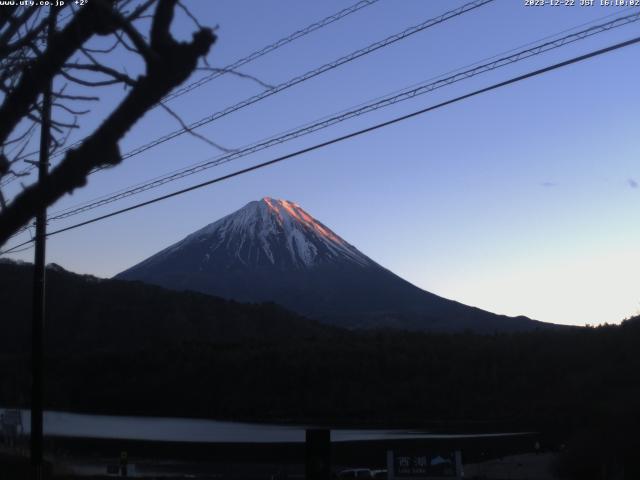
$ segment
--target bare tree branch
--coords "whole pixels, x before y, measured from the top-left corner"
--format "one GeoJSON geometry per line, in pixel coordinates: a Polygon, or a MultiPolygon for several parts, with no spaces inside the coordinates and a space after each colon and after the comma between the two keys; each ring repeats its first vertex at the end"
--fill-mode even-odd
{"type": "Polygon", "coordinates": [[[86,64],[70,63],[66,63],[64,68],[79,70],[98,72],[112,77],[115,83],[123,83],[133,87],[136,83],[136,81],[127,75],[120,72],[116,70],[106,66],[98,64],[86,64]]]}
{"type": "Polygon", "coordinates": [[[22,14],[15,18],[12,15],[8,20],[10,25],[0,36],[0,48],[5,48],[8,44],[10,40],[28,20],[33,14],[37,12],[38,8],[36,6],[32,6],[24,10],[22,14]]]}
{"type": "Polygon", "coordinates": [[[56,98],[73,101],[99,101],[100,99],[99,97],[95,96],[71,95],[60,93],[54,93],[51,95],[55,98],[56,98]]]}
{"type": "Polygon", "coordinates": [[[230,153],[234,151],[234,150],[226,148],[220,145],[195,131],[186,124],[178,114],[169,107],[163,102],[159,102],[160,106],[174,118],[178,121],[181,127],[191,135],[201,140],[219,150],[226,153],[230,153]]]}
{"type": "MultiPolygon", "coordinates": [[[[145,12],[157,1],[155,0],[147,0],[141,4],[129,15],[125,18],[128,22],[132,22],[135,20],[140,19],[145,12]]],[[[199,29],[203,29],[203,27],[199,27],[199,29]]]]}
{"type": "Polygon", "coordinates": [[[102,18],[110,12],[112,6],[105,0],[97,0],[90,2],[77,13],[64,30],[53,35],[52,41],[45,52],[37,58],[24,72],[18,83],[11,93],[4,100],[0,108],[0,144],[4,142],[20,120],[28,112],[29,107],[43,90],[45,85],[55,74],[60,72],[63,65],[77,49],[82,44],[99,31],[104,31],[102,18]]]}
{"type": "Polygon", "coordinates": [[[181,9],[193,22],[196,26],[196,27],[200,29],[204,28],[202,26],[197,19],[187,7],[180,1],[178,1],[178,5],[181,9]]]}
{"type": "Polygon", "coordinates": [[[268,90],[275,88],[275,86],[267,83],[256,77],[252,75],[240,72],[236,70],[230,69],[211,67],[207,66],[205,67],[198,67],[197,70],[214,72],[217,73],[227,73],[231,74],[240,78],[251,80],[257,83],[263,87],[268,90]]]}
{"type": "Polygon", "coordinates": [[[2,44],[0,40],[0,55],[3,56],[29,45],[37,39],[44,30],[47,25],[47,21],[45,18],[36,28],[28,32],[25,36],[10,44],[2,44]]]}
{"type": "MultiPolygon", "coordinates": [[[[98,81],[87,80],[81,79],[71,74],[67,71],[61,69],[60,73],[63,77],[72,82],[83,86],[90,87],[96,87],[107,86],[116,84],[123,83],[120,79],[114,79],[98,81]]],[[[134,84],[136,82],[131,82],[134,84]]]]}
{"type": "Polygon", "coordinates": [[[75,115],[83,115],[87,114],[91,111],[89,110],[75,110],[62,103],[53,102],[52,107],[60,108],[70,114],[75,115]]]}
{"type": "MultiPolygon", "coordinates": [[[[203,28],[195,32],[190,42],[177,42],[169,32],[178,0],[158,0],[151,24],[150,43],[132,26],[130,19],[113,8],[114,2],[106,0],[92,0],[75,15],[62,31],[56,33],[44,52],[35,58],[29,69],[24,73],[0,107],[0,146],[6,140],[21,119],[31,118],[38,123],[40,117],[32,109],[46,81],[56,75],[63,75],[73,81],[78,79],[63,70],[70,59],[93,35],[118,34],[121,30],[131,40],[146,66],[146,72],[133,82],[128,82],[131,88],[120,103],[95,131],[74,148],[67,150],[62,159],[44,180],[26,187],[0,213],[0,245],[4,244],[11,235],[30,221],[37,209],[51,204],[63,196],[86,184],[88,176],[93,169],[120,164],[122,160],[118,143],[143,115],[173,89],[185,81],[197,67],[199,60],[207,54],[216,37],[211,29],[203,28]]],[[[54,95],[54,100],[84,100],[95,98],[68,94],[61,91],[54,95]]],[[[72,128],[77,125],[55,120],[53,126],[72,128]]],[[[102,82],[86,81],[93,86],[102,82]]],[[[145,2],[146,9],[151,2],[145,2]]]]}
{"type": "Polygon", "coordinates": [[[97,48],[93,48],[85,47],[84,46],[82,50],[86,52],[95,53],[100,54],[98,53],[107,54],[113,52],[117,47],[120,42],[116,37],[116,39],[110,47],[107,47],[103,49],[97,48]]]}
{"type": "Polygon", "coordinates": [[[122,28],[132,42],[135,47],[130,47],[122,38],[121,40],[124,46],[129,50],[137,53],[143,56],[147,62],[157,61],[157,59],[153,58],[155,54],[144,38],[131,24],[131,23],[123,19],[122,28]]]}

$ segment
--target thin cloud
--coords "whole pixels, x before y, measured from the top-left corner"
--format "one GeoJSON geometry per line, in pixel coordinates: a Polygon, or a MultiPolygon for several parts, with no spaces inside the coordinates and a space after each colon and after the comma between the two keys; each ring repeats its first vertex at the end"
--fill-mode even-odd
{"type": "Polygon", "coordinates": [[[554,182],[548,181],[544,181],[546,182],[542,182],[539,184],[543,187],[549,188],[557,186],[558,184],[554,182]]]}

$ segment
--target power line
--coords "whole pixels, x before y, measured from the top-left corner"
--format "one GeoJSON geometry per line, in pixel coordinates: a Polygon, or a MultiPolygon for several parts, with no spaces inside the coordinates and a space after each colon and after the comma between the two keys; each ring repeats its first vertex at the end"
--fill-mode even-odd
{"type": "MultiPolygon", "coordinates": [[[[333,116],[328,116],[316,122],[255,143],[237,151],[201,162],[185,169],[181,169],[170,173],[82,204],[56,212],[49,219],[55,221],[70,217],[158,187],[171,182],[270,147],[311,133],[349,119],[423,94],[470,77],[505,66],[608,30],[640,20],[640,12],[615,19],[543,44],[536,45],[534,41],[527,44],[536,46],[504,57],[498,55],[488,58],[497,60],[481,65],[479,61],[471,64],[474,68],[463,71],[464,67],[454,70],[457,74],[441,79],[447,73],[435,78],[441,80],[428,84],[418,84],[417,88],[401,90],[377,99],[373,102],[362,104],[353,110],[347,110],[333,116]]],[[[557,35],[612,16],[608,15],[601,18],[558,33],[557,35]]],[[[17,236],[29,227],[25,225],[9,238],[17,236]]],[[[504,53],[515,52],[515,48],[504,53]]],[[[543,39],[553,38],[554,34],[543,39]]]]}
{"type": "MultiPolygon", "coordinates": [[[[241,67],[300,38],[373,4],[380,0],[361,0],[353,5],[337,12],[305,27],[297,31],[245,56],[226,66],[222,67],[217,71],[198,80],[167,94],[160,102],[170,101],[204,85],[227,73],[232,72],[241,67]]],[[[85,140],[83,139],[58,152],[53,156],[58,156],[73,148],[81,144],[85,140]]]]}
{"type": "MultiPolygon", "coordinates": [[[[640,36],[629,40],[622,42],[594,51],[497,83],[431,106],[392,119],[327,141],[316,144],[256,165],[239,170],[186,188],[100,216],[48,233],[47,235],[51,236],[84,226],[134,210],[217,183],[299,156],[303,154],[329,146],[391,125],[470,98],[494,90],[555,70],[632,45],[640,42],[640,36]]],[[[34,241],[30,239],[7,250],[0,252],[0,254],[10,253],[34,241]]]]}
{"type": "MultiPolygon", "coordinates": [[[[183,128],[173,131],[122,155],[122,160],[130,158],[156,146],[164,143],[195,129],[210,123],[232,113],[292,87],[359,58],[422,31],[490,3],[495,0],[474,0],[459,7],[427,20],[351,53],[331,62],[316,68],[253,96],[247,98],[235,104],[201,119],[183,128]]],[[[100,167],[91,171],[90,175],[106,168],[100,167]]],[[[11,177],[7,183],[13,181],[16,177],[11,177]]],[[[26,168],[25,172],[30,171],[26,168]]]]}
{"type": "Polygon", "coordinates": [[[343,18],[348,15],[373,4],[379,0],[363,0],[351,6],[295,32],[290,35],[279,40],[254,52],[243,58],[225,67],[220,71],[213,73],[186,86],[178,89],[170,93],[163,98],[163,101],[169,101],[193,90],[223,75],[230,70],[234,70],[258,58],[298,39],[312,32],[343,18]]]}
{"type": "Polygon", "coordinates": [[[415,97],[455,83],[549,51],[600,33],[640,20],[640,12],[623,17],[538,45],[492,61],[454,74],[431,83],[423,84],[409,90],[405,90],[378,99],[342,113],[327,117],[315,122],[253,144],[238,150],[191,166],[114,193],[52,214],[49,220],[54,221],[70,217],[160,186],[251,154],[317,131],[350,119],[415,97]]]}
{"type": "Polygon", "coordinates": [[[6,251],[0,252],[0,254],[11,253],[19,253],[30,250],[35,247],[34,246],[33,243],[30,243],[30,244],[22,248],[18,249],[11,249],[6,251]]]}
{"type": "MultiPolygon", "coordinates": [[[[235,70],[302,37],[331,24],[379,1],[380,0],[361,0],[350,6],[296,31],[291,34],[245,56],[211,74],[204,77],[190,84],[176,90],[166,95],[161,101],[170,101],[212,81],[219,77],[235,70]]],[[[84,138],[52,154],[51,157],[55,158],[80,145],[87,138],[84,138]]],[[[0,184],[0,188],[18,178],[15,175],[0,184]]],[[[30,166],[20,173],[28,173],[36,167],[30,166]]],[[[63,20],[73,15],[69,13],[63,20]]]]}
{"type": "MultiPolygon", "coordinates": [[[[437,17],[432,18],[412,27],[355,51],[332,62],[323,65],[291,79],[253,96],[247,98],[220,111],[214,113],[180,129],[173,131],[122,155],[122,160],[130,158],[154,147],[221,118],[310,79],[329,71],[426,29],[468,12],[495,0],[475,0],[455,9],[446,12],[437,17]]],[[[85,140],[83,139],[56,154],[61,154],[85,140]]],[[[108,167],[102,167],[91,170],[91,175],[108,167]]],[[[12,182],[16,177],[10,177],[5,184],[12,182]]],[[[31,168],[27,168],[22,173],[28,173],[31,168]]],[[[0,187],[4,186],[0,182],[0,187]]]]}
{"type": "MultiPolygon", "coordinates": [[[[430,19],[355,51],[336,60],[316,68],[248,98],[190,124],[186,128],[182,128],[160,137],[122,155],[122,160],[130,158],[154,147],[230,114],[255,103],[336,68],[422,31],[473,10],[495,0],[475,0],[430,19]]],[[[102,169],[98,168],[91,173],[102,169]]]]}
{"type": "MultiPolygon", "coordinates": [[[[524,48],[535,45],[538,43],[595,23],[614,16],[619,15],[620,12],[615,12],[577,25],[527,43],[493,55],[433,77],[426,80],[384,95],[333,114],[325,116],[317,120],[286,131],[279,134],[270,136],[246,146],[241,149],[278,137],[295,130],[332,117],[336,115],[348,112],[353,109],[367,105],[371,103],[425,84],[426,83],[464,71],[488,61],[500,58],[524,48]]],[[[54,215],[65,212],[97,202],[128,191],[182,172],[186,172],[185,176],[189,174],[189,169],[200,166],[215,165],[209,165],[220,157],[212,157],[204,161],[199,162],[188,167],[171,171],[153,178],[99,197],[70,206],[54,213],[54,215]]],[[[621,11],[623,13],[628,11],[635,10],[632,6],[621,11]]],[[[627,18],[621,17],[615,21],[627,18]]],[[[22,232],[28,227],[23,227],[22,232]]]]}

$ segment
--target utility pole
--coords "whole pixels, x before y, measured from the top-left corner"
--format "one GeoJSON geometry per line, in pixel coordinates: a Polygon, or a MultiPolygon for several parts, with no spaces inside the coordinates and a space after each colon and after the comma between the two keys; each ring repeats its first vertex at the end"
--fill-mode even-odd
{"type": "MultiPolygon", "coordinates": [[[[32,312],[32,380],[31,417],[30,450],[33,480],[43,480],[43,423],[44,369],[44,338],[45,316],[45,256],[47,212],[43,198],[42,206],[38,211],[35,218],[35,247],[32,312]]],[[[48,173],[51,127],[52,79],[44,88],[42,98],[41,127],[38,167],[38,183],[45,184],[48,173]]],[[[47,40],[47,49],[51,48],[51,40],[55,31],[56,19],[55,7],[50,6],[47,40]]]]}

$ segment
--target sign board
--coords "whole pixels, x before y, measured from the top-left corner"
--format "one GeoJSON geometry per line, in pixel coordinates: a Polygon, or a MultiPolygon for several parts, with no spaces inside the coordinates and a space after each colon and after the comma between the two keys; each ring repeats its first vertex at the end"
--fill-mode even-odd
{"type": "Polygon", "coordinates": [[[387,467],[389,479],[451,479],[460,478],[462,469],[461,466],[461,456],[459,451],[443,450],[445,451],[389,451],[387,457],[387,467]]]}

